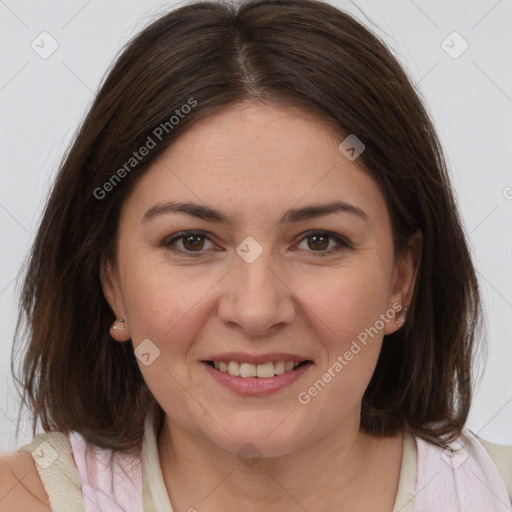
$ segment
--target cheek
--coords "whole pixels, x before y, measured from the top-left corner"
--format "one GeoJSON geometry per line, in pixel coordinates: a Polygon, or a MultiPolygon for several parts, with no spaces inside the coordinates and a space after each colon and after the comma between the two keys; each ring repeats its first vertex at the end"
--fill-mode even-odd
{"type": "Polygon", "coordinates": [[[294,290],[311,312],[323,323],[327,333],[334,339],[332,343],[336,345],[344,345],[366,328],[375,324],[381,314],[385,312],[388,298],[388,277],[381,270],[378,264],[363,263],[340,269],[333,269],[322,276],[318,274],[307,280],[303,280],[294,290]]]}
{"type": "Polygon", "coordinates": [[[164,340],[172,336],[173,331],[184,334],[183,329],[191,323],[186,320],[191,315],[196,315],[197,308],[201,308],[201,301],[205,298],[212,287],[211,277],[195,278],[185,272],[181,273],[174,271],[172,276],[152,268],[150,272],[133,273],[129,280],[125,291],[127,311],[130,319],[130,329],[134,338],[147,337],[164,340]]]}
{"type": "MultiPolygon", "coordinates": [[[[304,303],[310,311],[309,318],[315,322],[314,330],[320,335],[328,357],[322,360],[318,372],[322,381],[327,389],[322,394],[326,401],[330,395],[334,401],[339,401],[349,408],[355,407],[362,396],[370,380],[376,365],[382,344],[384,323],[380,316],[386,312],[388,281],[377,265],[368,264],[355,267],[340,269],[324,279],[314,279],[314,284],[303,282],[303,291],[304,303]]],[[[322,388],[321,382],[317,387],[322,388]]]]}
{"type": "MultiPolygon", "coordinates": [[[[191,346],[204,322],[198,315],[203,314],[205,302],[214,282],[211,275],[197,274],[193,276],[190,270],[173,268],[168,265],[153,262],[147,257],[131,258],[126,260],[123,291],[133,345],[136,349],[142,341],[148,339],[159,349],[158,356],[147,366],[139,359],[138,364],[144,379],[152,394],[166,411],[187,411],[186,402],[190,394],[182,392],[185,387],[191,393],[191,369],[187,363],[191,346]]],[[[183,413],[182,421],[187,421],[187,415],[183,413]]]]}

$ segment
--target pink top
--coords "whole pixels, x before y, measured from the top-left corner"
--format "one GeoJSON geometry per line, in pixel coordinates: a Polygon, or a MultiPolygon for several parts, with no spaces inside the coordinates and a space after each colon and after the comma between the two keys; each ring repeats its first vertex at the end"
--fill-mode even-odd
{"type": "MultiPolygon", "coordinates": [[[[470,430],[464,430],[458,441],[452,443],[452,451],[442,449],[417,437],[414,438],[417,450],[415,491],[412,498],[414,504],[408,504],[407,509],[416,512],[437,512],[441,511],[460,512],[504,512],[512,510],[504,480],[486,449],[470,430]]],[[[143,483],[141,458],[134,460],[118,453],[111,457],[111,451],[88,445],[80,435],[73,433],[69,436],[73,456],[82,484],[82,494],[86,512],[143,512],[143,483]]],[[[397,500],[393,512],[404,510],[404,506],[397,500]]],[[[153,457],[158,453],[153,449],[153,457]]]]}
{"type": "Polygon", "coordinates": [[[82,493],[86,512],[143,512],[142,469],[141,459],[134,460],[123,454],[117,453],[112,457],[111,451],[88,443],[77,433],[71,433],[69,437],[73,456],[82,484],[82,493]]]}
{"type": "Polygon", "coordinates": [[[422,439],[416,438],[417,446],[417,459],[416,492],[414,502],[414,512],[452,511],[469,512],[504,512],[512,510],[505,482],[489,454],[485,448],[472,432],[466,429],[456,442],[451,443],[452,451],[444,450],[427,442],[422,439]]]}

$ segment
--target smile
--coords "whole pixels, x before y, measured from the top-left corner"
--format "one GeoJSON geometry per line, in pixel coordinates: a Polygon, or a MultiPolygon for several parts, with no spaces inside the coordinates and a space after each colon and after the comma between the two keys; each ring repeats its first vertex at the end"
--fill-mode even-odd
{"type": "Polygon", "coordinates": [[[236,377],[249,378],[254,377],[266,379],[267,378],[271,378],[292,371],[298,367],[309,362],[307,361],[286,361],[268,362],[261,364],[241,363],[237,361],[230,361],[227,363],[223,361],[208,361],[207,363],[211,366],[220,371],[236,377]]]}
{"type": "Polygon", "coordinates": [[[213,379],[225,387],[240,395],[247,396],[264,396],[273,393],[290,385],[296,381],[313,366],[313,362],[309,360],[300,362],[292,361],[287,362],[279,361],[275,363],[270,362],[259,364],[239,363],[235,361],[224,362],[204,361],[201,364],[207,371],[213,379]]]}

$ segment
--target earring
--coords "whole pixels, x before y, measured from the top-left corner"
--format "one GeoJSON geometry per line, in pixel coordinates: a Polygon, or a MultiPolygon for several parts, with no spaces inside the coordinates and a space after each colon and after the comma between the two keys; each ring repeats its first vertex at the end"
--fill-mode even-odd
{"type": "MultiPolygon", "coordinates": [[[[396,321],[399,326],[401,322],[405,322],[405,318],[404,318],[401,316],[396,319],[396,321]]],[[[406,306],[404,309],[403,307],[404,315],[405,316],[406,316],[408,309],[406,306]]]]}
{"type": "Polygon", "coordinates": [[[124,319],[121,317],[114,321],[110,328],[110,334],[113,339],[119,342],[124,342],[130,340],[130,334],[124,319]]]}
{"type": "Polygon", "coordinates": [[[113,330],[124,329],[125,327],[124,323],[125,321],[121,316],[118,320],[118,321],[121,325],[120,326],[116,324],[117,321],[112,324],[111,329],[113,330]]]}

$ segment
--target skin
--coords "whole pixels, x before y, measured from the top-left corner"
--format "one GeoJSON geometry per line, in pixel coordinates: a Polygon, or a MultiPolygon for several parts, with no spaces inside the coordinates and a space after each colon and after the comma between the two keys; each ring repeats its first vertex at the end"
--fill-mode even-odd
{"type": "Polygon", "coordinates": [[[148,338],[161,352],[148,367],[138,362],[146,383],[167,415],[158,443],[163,478],[175,510],[226,510],[255,510],[391,511],[396,495],[402,455],[402,435],[378,439],[359,431],[361,399],[373,373],[384,336],[403,326],[393,318],[306,406],[297,401],[298,393],[306,391],[351,345],[357,336],[397,303],[406,308],[410,304],[421,252],[421,233],[411,239],[410,249],[394,259],[390,218],[383,196],[375,181],[362,170],[362,160],[349,161],[337,148],[344,137],[324,121],[296,109],[243,102],[199,121],[175,141],[146,172],[124,204],[120,217],[117,262],[105,264],[102,279],[104,293],[117,317],[125,318],[125,328],[110,331],[117,341],[132,339],[134,348],[148,338]],[[281,351],[296,353],[315,363],[297,382],[266,397],[241,397],[215,381],[199,361],[226,351],[266,352],[281,351]],[[336,200],[348,202],[367,213],[367,220],[342,212],[294,223],[277,224],[286,210],[336,200]],[[167,213],[142,221],[149,208],[172,200],[200,203],[232,217],[232,226],[200,219],[181,213],[167,213]],[[248,235],[255,239],[264,252],[249,264],[235,250],[248,235]],[[183,239],[166,248],[161,242],[185,230],[205,231],[197,247],[183,239]],[[346,239],[352,245],[333,252],[339,246],[334,238],[321,239],[317,246],[307,232],[313,230],[329,231],[346,239]],[[262,457],[249,468],[236,455],[247,442],[255,446],[262,457]],[[181,256],[177,251],[198,253],[198,257],[181,256]]]}

